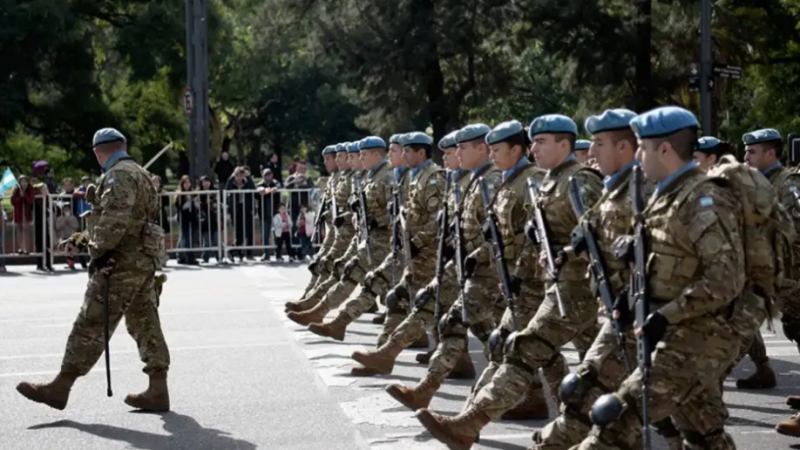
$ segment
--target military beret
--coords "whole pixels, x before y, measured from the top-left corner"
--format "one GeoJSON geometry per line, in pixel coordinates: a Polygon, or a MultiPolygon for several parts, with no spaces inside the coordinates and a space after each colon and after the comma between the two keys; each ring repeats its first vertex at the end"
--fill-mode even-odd
{"type": "Polygon", "coordinates": [[[395,134],[391,136],[389,140],[389,144],[400,144],[400,137],[403,135],[399,134],[395,134]]]}
{"type": "Polygon", "coordinates": [[[455,138],[457,143],[462,143],[482,138],[488,134],[491,130],[490,126],[480,123],[468,125],[461,129],[456,132],[455,138]]]}
{"type": "Polygon", "coordinates": [[[340,143],[335,145],[335,152],[337,153],[342,152],[346,152],[347,150],[347,144],[349,143],[340,143]]]}
{"type": "Polygon", "coordinates": [[[589,149],[591,145],[591,141],[585,140],[577,140],[575,143],[575,149],[576,151],[589,150],[589,149]]]}
{"type": "Polygon", "coordinates": [[[324,148],[322,152],[323,155],[335,154],[337,150],[337,146],[331,145],[329,145],[324,148]]]}
{"type": "Polygon", "coordinates": [[[513,136],[524,132],[524,128],[520,122],[516,120],[499,123],[491,132],[487,134],[485,139],[487,144],[492,145],[503,141],[513,136]]]}
{"type": "Polygon", "coordinates": [[[760,130],[753,131],[744,134],[742,138],[744,144],[749,145],[761,143],[766,142],[781,141],[781,137],[780,133],[776,130],[772,129],[762,129],[760,130]]]}
{"type": "Polygon", "coordinates": [[[705,136],[698,139],[697,150],[706,153],[710,153],[710,150],[714,149],[720,145],[720,140],[715,137],[705,136]]]}
{"type": "Polygon", "coordinates": [[[377,136],[370,136],[363,139],[359,142],[359,148],[362,150],[383,149],[387,148],[385,141],[381,138],[377,136]]]}
{"type": "Polygon", "coordinates": [[[400,144],[405,147],[405,146],[422,145],[432,145],[432,138],[428,135],[424,133],[420,132],[412,132],[400,136],[400,144]]]}
{"type": "Polygon", "coordinates": [[[529,138],[533,139],[533,137],[539,134],[571,134],[577,136],[577,126],[573,120],[566,116],[557,114],[551,114],[549,115],[545,115],[535,118],[530,125],[529,134],[529,138]]]}
{"type": "Polygon", "coordinates": [[[611,109],[604,111],[600,116],[591,116],[587,118],[584,124],[584,128],[591,134],[596,134],[601,132],[619,130],[625,130],[629,129],[631,120],[637,116],[635,112],[625,109],[611,109]]]}
{"type": "Polygon", "coordinates": [[[456,137],[458,130],[456,130],[451,132],[446,135],[439,141],[438,145],[439,149],[444,150],[449,148],[453,148],[457,146],[457,142],[456,137]]]}
{"type": "Polygon", "coordinates": [[[674,106],[669,106],[665,107],[659,107],[645,113],[638,115],[631,120],[630,126],[638,138],[645,139],[649,139],[667,136],[684,129],[693,128],[698,128],[699,124],[697,119],[693,113],[685,109],[674,106]]]}
{"type": "Polygon", "coordinates": [[[354,141],[356,142],[351,142],[347,144],[347,149],[348,153],[356,153],[360,152],[359,143],[359,141],[354,141]]]}
{"type": "Polygon", "coordinates": [[[93,147],[103,144],[114,142],[122,142],[127,143],[126,139],[122,133],[113,128],[104,128],[99,130],[94,134],[93,141],[93,147]]]}

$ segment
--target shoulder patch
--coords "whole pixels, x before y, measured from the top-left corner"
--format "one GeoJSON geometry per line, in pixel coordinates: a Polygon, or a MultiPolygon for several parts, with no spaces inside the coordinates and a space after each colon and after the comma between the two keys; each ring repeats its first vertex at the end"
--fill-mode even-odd
{"type": "Polygon", "coordinates": [[[438,183],[438,180],[435,178],[431,178],[429,184],[432,184],[433,185],[438,183]]]}
{"type": "Polygon", "coordinates": [[[115,179],[113,178],[109,178],[106,183],[106,184],[110,184],[114,183],[115,179]]]}
{"type": "Polygon", "coordinates": [[[704,207],[708,207],[713,206],[714,202],[712,197],[708,196],[703,196],[699,198],[700,204],[700,205],[704,207]]]}
{"type": "Polygon", "coordinates": [[[797,190],[797,186],[795,185],[791,185],[789,189],[791,193],[792,192],[796,192],[797,190]]]}

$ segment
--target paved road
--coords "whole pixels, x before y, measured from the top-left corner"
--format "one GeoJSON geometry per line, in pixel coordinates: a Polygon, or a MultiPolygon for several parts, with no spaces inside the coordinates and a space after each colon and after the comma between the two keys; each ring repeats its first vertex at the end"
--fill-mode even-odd
{"type": "MultiPolygon", "coordinates": [[[[374,345],[378,333],[369,314],[352,327],[344,344],[322,339],[283,318],[282,303],[299,296],[309,276],[304,268],[291,265],[239,265],[231,267],[172,267],[160,309],[173,361],[170,377],[173,412],[165,414],[136,414],[121,402],[126,393],[142,390],[146,384],[133,340],[121,328],[111,341],[114,397],[106,398],[103,364],[76,384],[68,407],[63,413],[24,400],[13,388],[21,380],[45,381],[57,372],[67,335],[81,301],[86,274],[61,271],[49,276],[12,266],[15,273],[0,279],[0,450],[104,450],[127,449],[160,450],[342,449],[408,450],[445,448],[429,437],[411,414],[382,391],[389,382],[416,383],[425,369],[413,361],[414,351],[403,352],[393,375],[362,380],[348,376],[353,350],[374,345]]],[[[790,415],[783,396],[800,391],[797,349],[781,335],[767,334],[768,348],[780,377],[779,388],[764,393],[736,392],[731,378],[726,384],[726,398],[730,407],[730,428],[740,450],[800,448],[800,441],[775,434],[774,423],[790,415]]],[[[545,422],[506,422],[489,424],[477,449],[525,449],[532,430],[545,422]]],[[[456,413],[469,391],[470,382],[446,383],[431,405],[437,411],[456,413]]],[[[476,342],[471,342],[473,356],[482,371],[482,357],[476,342]]],[[[753,367],[747,361],[734,375],[742,376],[753,367]]],[[[578,361],[575,351],[565,350],[572,365],[578,361]]]]}

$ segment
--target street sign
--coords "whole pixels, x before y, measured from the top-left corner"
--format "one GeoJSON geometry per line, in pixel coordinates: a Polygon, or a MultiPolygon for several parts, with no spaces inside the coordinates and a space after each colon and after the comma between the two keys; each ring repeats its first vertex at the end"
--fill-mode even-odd
{"type": "Polygon", "coordinates": [[[191,116],[193,112],[194,108],[194,101],[192,92],[190,87],[186,87],[183,91],[183,105],[186,115],[191,116]]]}
{"type": "Polygon", "coordinates": [[[743,72],[742,67],[714,63],[713,69],[714,75],[724,78],[728,78],[736,80],[741,79],[743,72]]]}

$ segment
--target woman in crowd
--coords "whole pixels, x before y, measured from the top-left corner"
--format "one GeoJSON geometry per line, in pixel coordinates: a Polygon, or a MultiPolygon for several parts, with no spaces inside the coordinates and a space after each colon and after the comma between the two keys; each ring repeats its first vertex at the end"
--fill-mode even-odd
{"type": "Polygon", "coordinates": [[[287,212],[285,205],[280,204],[278,213],[274,217],[272,227],[276,243],[276,261],[282,261],[281,246],[284,245],[290,261],[292,260],[293,254],[291,244],[291,232],[293,225],[291,218],[287,212]]]}
{"type": "MultiPolygon", "coordinates": [[[[180,229],[179,247],[183,249],[191,249],[197,235],[199,212],[199,197],[190,193],[193,191],[192,182],[188,175],[184,175],[181,179],[177,190],[178,194],[175,199],[175,203],[178,214],[178,218],[180,229]]],[[[181,251],[178,256],[178,264],[184,264],[197,265],[194,252],[190,251],[181,251]]]]}
{"type": "Polygon", "coordinates": [[[33,208],[36,192],[29,179],[26,175],[21,175],[18,179],[18,185],[13,189],[11,201],[13,206],[13,222],[18,232],[16,236],[18,247],[17,251],[21,254],[26,254],[30,252],[33,247],[32,242],[31,229],[34,218],[33,213],[33,208]]]}
{"type": "MultiPolygon", "coordinates": [[[[200,195],[200,206],[199,210],[200,222],[200,230],[202,238],[202,247],[206,248],[218,246],[218,234],[219,230],[218,221],[218,192],[207,192],[200,195]]],[[[207,176],[202,176],[199,181],[199,186],[201,191],[216,191],[216,188],[211,178],[207,176]]],[[[220,262],[220,256],[218,251],[212,251],[204,250],[201,256],[203,262],[208,263],[212,254],[217,261],[220,262]]]]}

